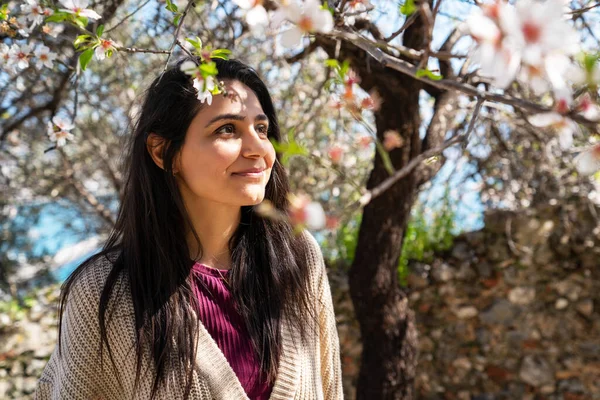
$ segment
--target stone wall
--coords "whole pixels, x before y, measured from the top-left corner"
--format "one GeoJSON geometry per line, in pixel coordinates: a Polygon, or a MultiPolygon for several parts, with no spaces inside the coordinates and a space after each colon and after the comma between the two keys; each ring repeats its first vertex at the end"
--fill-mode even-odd
{"type": "MultiPolygon", "coordinates": [[[[557,206],[535,211],[513,212],[497,211],[487,215],[485,229],[459,236],[450,252],[436,256],[432,263],[413,263],[408,288],[411,306],[417,316],[420,350],[416,387],[419,399],[457,399],[464,400],[527,399],[569,400],[600,399],[600,224],[597,218],[598,209],[557,206]]],[[[347,295],[347,285],[341,276],[332,277],[338,313],[340,338],[344,360],[344,375],[347,399],[352,399],[360,350],[358,329],[351,319],[352,308],[347,295]]]]}
{"type": "Polygon", "coordinates": [[[40,375],[54,349],[57,338],[56,320],[57,314],[57,304],[59,293],[59,285],[52,285],[38,291],[35,302],[32,307],[26,310],[24,317],[12,320],[7,314],[0,315],[0,399],[31,399],[40,375]]]}

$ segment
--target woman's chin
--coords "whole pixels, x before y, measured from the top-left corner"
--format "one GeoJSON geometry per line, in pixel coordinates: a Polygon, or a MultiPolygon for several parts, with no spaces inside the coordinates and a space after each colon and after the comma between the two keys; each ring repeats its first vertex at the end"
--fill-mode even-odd
{"type": "Polygon", "coordinates": [[[258,193],[245,193],[242,206],[253,206],[259,204],[263,201],[264,197],[264,191],[262,191],[258,193]]]}

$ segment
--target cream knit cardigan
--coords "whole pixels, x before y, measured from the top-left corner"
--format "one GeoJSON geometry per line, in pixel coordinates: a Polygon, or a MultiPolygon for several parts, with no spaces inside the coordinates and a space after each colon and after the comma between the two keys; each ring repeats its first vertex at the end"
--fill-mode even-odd
{"type": "MultiPolygon", "coordinates": [[[[148,354],[144,355],[141,383],[134,393],[135,363],[134,343],[135,339],[133,306],[126,278],[121,277],[121,291],[118,283],[114,291],[121,294],[111,296],[107,315],[109,342],[118,371],[114,370],[108,356],[104,354],[104,364],[101,370],[98,348],[100,342],[99,323],[97,316],[100,293],[111,267],[110,261],[103,259],[84,272],[72,287],[67,303],[61,328],[62,354],[58,355],[58,345],[39,379],[35,399],[104,399],[108,400],[135,399],[149,399],[153,380],[153,373],[144,374],[144,370],[153,371],[153,365],[148,354]]],[[[292,340],[295,335],[291,326],[282,321],[281,330],[283,346],[278,373],[270,399],[289,400],[343,399],[339,342],[329,283],[320,248],[312,235],[305,230],[303,235],[309,243],[308,264],[311,269],[311,284],[319,317],[318,335],[312,335],[310,346],[302,345],[300,340],[292,340]]],[[[200,323],[196,364],[193,376],[191,399],[217,399],[234,400],[249,399],[224,355],[204,326],[200,323]]],[[[184,387],[182,369],[170,372],[167,384],[159,390],[157,399],[182,399],[184,387]]]]}

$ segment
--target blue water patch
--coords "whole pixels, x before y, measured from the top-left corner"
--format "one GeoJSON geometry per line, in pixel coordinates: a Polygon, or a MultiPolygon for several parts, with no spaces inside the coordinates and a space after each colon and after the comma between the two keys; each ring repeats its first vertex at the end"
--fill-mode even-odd
{"type": "Polygon", "coordinates": [[[73,260],[63,265],[56,269],[51,272],[51,276],[59,282],[64,282],[79,265],[87,259],[100,251],[102,247],[100,247],[86,254],[79,258],[73,260]]]}

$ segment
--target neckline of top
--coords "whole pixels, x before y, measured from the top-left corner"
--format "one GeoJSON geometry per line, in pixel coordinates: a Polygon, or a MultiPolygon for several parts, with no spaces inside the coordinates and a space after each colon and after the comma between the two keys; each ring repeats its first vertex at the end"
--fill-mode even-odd
{"type": "Polygon", "coordinates": [[[226,275],[231,271],[228,269],[220,269],[211,267],[199,262],[195,262],[192,268],[193,270],[203,274],[217,277],[221,278],[221,275],[226,275]]]}

